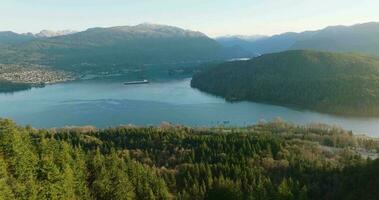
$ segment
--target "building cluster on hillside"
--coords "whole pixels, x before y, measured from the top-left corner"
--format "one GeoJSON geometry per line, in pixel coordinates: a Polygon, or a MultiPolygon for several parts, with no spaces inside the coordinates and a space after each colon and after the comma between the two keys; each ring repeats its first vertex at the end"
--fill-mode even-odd
{"type": "Polygon", "coordinates": [[[63,71],[55,70],[50,69],[42,66],[36,65],[26,67],[18,65],[8,65],[0,64],[0,79],[1,79],[17,83],[43,84],[50,84],[54,83],[67,81],[72,80],[74,76],[71,74],[63,71]]]}

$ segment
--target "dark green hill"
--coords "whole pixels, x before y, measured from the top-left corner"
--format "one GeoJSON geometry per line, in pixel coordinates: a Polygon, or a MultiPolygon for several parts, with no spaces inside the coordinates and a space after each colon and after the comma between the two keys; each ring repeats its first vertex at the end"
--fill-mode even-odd
{"type": "Polygon", "coordinates": [[[248,61],[238,61],[225,63],[198,74],[193,77],[191,85],[203,91],[222,96],[230,100],[247,100],[285,105],[331,113],[341,114],[362,115],[379,115],[379,60],[374,58],[359,55],[319,52],[299,50],[264,55],[248,61]]]}

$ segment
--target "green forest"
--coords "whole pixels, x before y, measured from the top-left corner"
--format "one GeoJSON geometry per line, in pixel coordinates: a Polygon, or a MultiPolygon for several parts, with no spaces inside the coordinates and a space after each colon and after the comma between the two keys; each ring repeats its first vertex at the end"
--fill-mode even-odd
{"type": "Polygon", "coordinates": [[[212,128],[191,128],[166,124],[148,127],[123,126],[105,129],[90,127],[51,129],[35,129],[30,126],[19,126],[10,120],[2,119],[0,123],[0,199],[135,199],[139,200],[160,199],[249,199],[253,200],[266,199],[291,200],[320,199],[326,200],[330,199],[358,199],[375,200],[379,195],[379,160],[375,160],[379,147],[379,140],[363,136],[356,136],[339,128],[318,124],[299,126],[284,122],[278,119],[272,122],[262,122],[256,125],[243,128],[216,127],[212,128]]]}
{"type": "Polygon", "coordinates": [[[306,109],[335,114],[361,116],[379,116],[379,59],[355,54],[345,54],[304,50],[294,50],[278,53],[268,54],[246,61],[242,61],[228,62],[206,69],[202,72],[195,75],[192,80],[191,86],[210,93],[224,97],[228,100],[232,101],[247,100],[294,107],[302,109],[306,109]]]}

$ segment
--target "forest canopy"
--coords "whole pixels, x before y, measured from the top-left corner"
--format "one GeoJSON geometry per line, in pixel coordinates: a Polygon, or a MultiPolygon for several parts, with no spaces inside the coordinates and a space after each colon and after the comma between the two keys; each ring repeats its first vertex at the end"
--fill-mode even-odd
{"type": "Polygon", "coordinates": [[[247,128],[228,128],[224,127],[206,128],[191,128],[166,124],[158,127],[139,127],[129,126],[101,129],[90,127],[55,129],[35,129],[29,126],[22,127],[9,120],[0,120],[0,199],[220,199],[367,199],[376,199],[378,195],[379,181],[379,161],[375,160],[379,149],[379,143],[377,139],[354,135],[350,132],[334,127],[316,124],[305,126],[298,126],[278,120],[268,123],[261,123],[247,128]]]}

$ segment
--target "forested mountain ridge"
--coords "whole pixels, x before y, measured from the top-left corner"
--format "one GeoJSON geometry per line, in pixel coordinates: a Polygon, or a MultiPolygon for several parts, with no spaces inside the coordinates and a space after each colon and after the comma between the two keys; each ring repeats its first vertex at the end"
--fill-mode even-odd
{"type": "Polygon", "coordinates": [[[379,33],[379,22],[371,22],[369,23],[358,24],[351,26],[331,26],[320,30],[312,31],[307,31],[298,33],[290,32],[276,35],[269,37],[251,41],[241,38],[236,39],[230,38],[230,40],[225,42],[225,38],[219,42],[227,46],[231,44],[236,44],[253,53],[260,54],[274,53],[289,50],[298,50],[307,49],[323,51],[340,52],[356,53],[379,56],[379,40],[377,36],[379,33]]]}
{"type": "Polygon", "coordinates": [[[179,126],[163,125],[159,127],[137,127],[129,126],[104,129],[98,129],[90,127],[44,130],[18,126],[9,120],[0,120],[0,199],[135,199],[139,200],[162,199],[242,199],[276,199],[280,200],[295,199],[303,200],[310,199],[360,199],[375,200],[378,194],[379,179],[378,172],[379,162],[371,158],[365,159],[359,151],[378,152],[379,142],[371,138],[357,137],[346,131],[337,128],[321,125],[297,126],[285,123],[280,120],[244,128],[221,128],[195,129],[179,126]]]}
{"type": "Polygon", "coordinates": [[[268,36],[259,35],[247,36],[231,35],[233,36],[223,36],[215,38],[216,41],[222,45],[229,48],[232,47],[239,47],[244,49],[253,53],[257,53],[259,52],[251,48],[251,43],[269,38],[268,36]]]}
{"type": "Polygon", "coordinates": [[[352,54],[345,54],[321,52],[302,50],[294,50],[280,53],[268,54],[246,61],[227,62],[205,71],[194,76],[191,82],[192,87],[224,97],[230,100],[247,100],[292,106],[304,109],[309,109],[324,112],[339,114],[374,116],[379,115],[379,60],[375,58],[352,54]]]}
{"type": "MultiPolygon", "coordinates": [[[[224,59],[235,56],[236,52],[232,49],[225,48],[220,45],[214,40],[199,32],[191,31],[171,26],[151,24],[142,24],[134,26],[124,26],[105,28],[93,28],[80,32],[60,36],[44,38],[38,38],[22,44],[9,46],[0,50],[0,57],[3,63],[28,63],[41,64],[58,68],[72,70],[94,69],[105,66],[112,67],[124,68],[148,65],[162,65],[176,63],[176,64],[191,62],[196,63],[224,59]]],[[[236,53],[245,54],[241,50],[236,53]]]]}
{"type": "Polygon", "coordinates": [[[108,66],[108,68],[127,68],[131,66],[176,64],[185,63],[195,63],[216,60],[223,60],[238,57],[252,57],[258,54],[264,54],[285,51],[291,49],[309,49],[338,52],[353,52],[371,55],[379,55],[379,40],[377,36],[379,32],[379,23],[372,22],[350,26],[332,26],[321,30],[296,33],[291,32],[267,37],[223,37],[214,40],[202,33],[183,29],[171,26],[151,24],[142,24],[134,26],[122,26],[106,28],[91,28],[85,31],[61,34],[54,37],[41,37],[31,34],[18,34],[11,32],[0,32],[0,58],[2,63],[7,64],[27,63],[40,64],[61,68],[80,71],[108,66]]]}
{"type": "Polygon", "coordinates": [[[257,54],[264,54],[285,51],[291,48],[295,43],[299,39],[308,37],[314,33],[312,32],[296,33],[292,32],[288,32],[282,34],[274,35],[270,37],[265,37],[253,41],[242,38],[229,38],[228,40],[225,38],[217,39],[219,43],[225,46],[232,46],[236,45],[241,47],[252,53],[257,54]]]}
{"type": "Polygon", "coordinates": [[[4,32],[0,32],[0,48],[5,45],[14,45],[19,44],[30,41],[34,39],[34,37],[33,35],[23,34],[19,34],[9,31],[2,31],[4,32]]]}
{"type": "Polygon", "coordinates": [[[323,51],[342,52],[352,52],[370,55],[379,55],[379,40],[377,36],[379,35],[379,22],[370,22],[372,23],[359,24],[352,26],[336,26],[328,27],[318,32],[311,37],[304,40],[297,40],[295,44],[290,49],[310,49],[323,51]]]}

